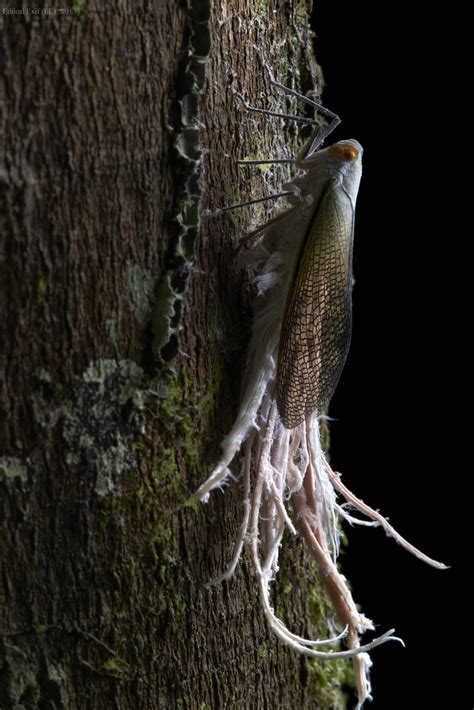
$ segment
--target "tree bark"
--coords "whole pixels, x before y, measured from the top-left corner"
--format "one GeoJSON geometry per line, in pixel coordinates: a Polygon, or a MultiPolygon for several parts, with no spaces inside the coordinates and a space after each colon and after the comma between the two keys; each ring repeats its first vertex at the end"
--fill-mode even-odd
{"type": "MultiPolygon", "coordinates": [[[[119,3],[114,11],[79,0],[70,9],[2,15],[3,80],[1,350],[1,449],[0,708],[214,708],[225,707],[344,708],[342,686],[351,675],[346,663],[311,664],[279,644],[267,630],[250,567],[245,558],[232,582],[210,590],[203,585],[227,565],[240,521],[242,498],[237,484],[205,506],[189,505],[189,497],[209,472],[236,411],[243,354],[248,337],[252,289],[246,273],[236,267],[232,251],[238,239],[265,217],[267,207],[212,217],[202,211],[278,191],[288,168],[263,171],[236,166],[237,157],[286,157],[302,143],[300,127],[242,111],[237,91],[259,106],[288,110],[287,101],[271,92],[262,60],[267,61],[277,79],[302,90],[321,89],[321,76],[313,58],[308,24],[309,0],[290,2],[240,0],[211,4],[202,0],[119,3]]],[[[275,606],[296,633],[323,634],[330,610],[298,542],[285,537],[281,575],[275,585],[275,606]]]]}

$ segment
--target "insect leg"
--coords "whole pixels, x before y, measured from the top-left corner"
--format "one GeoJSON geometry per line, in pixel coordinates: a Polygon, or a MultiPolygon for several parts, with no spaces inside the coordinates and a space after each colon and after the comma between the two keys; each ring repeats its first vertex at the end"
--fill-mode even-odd
{"type": "Polygon", "coordinates": [[[249,165],[275,164],[280,164],[291,163],[293,164],[297,161],[294,159],[262,159],[260,160],[237,160],[237,164],[242,166],[249,165]]]}
{"type": "Polygon", "coordinates": [[[228,211],[233,210],[239,208],[248,206],[266,201],[272,200],[291,195],[295,198],[296,192],[292,190],[290,191],[285,191],[277,193],[263,197],[234,204],[226,207],[218,208],[212,211],[210,210],[205,211],[206,216],[217,216],[228,211]]]}
{"type": "MultiPolygon", "coordinates": [[[[242,101],[246,110],[267,115],[279,117],[289,120],[293,120],[312,125],[316,127],[295,161],[301,167],[303,167],[302,162],[311,158],[312,156],[335,129],[339,125],[341,121],[338,115],[320,104],[298,92],[277,82],[271,78],[270,81],[271,85],[281,90],[290,95],[292,95],[315,108],[331,120],[327,126],[321,126],[315,119],[263,109],[255,107],[250,105],[240,93],[236,94],[242,101]]],[[[274,162],[272,161],[263,161],[266,162],[274,162]]]]}
{"type": "Polygon", "coordinates": [[[298,167],[304,170],[309,168],[311,165],[310,161],[313,156],[340,122],[337,116],[337,123],[334,119],[330,124],[324,127],[318,126],[313,132],[300,151],[295,161],[298,167]]]}
{"type": "Polygon", "coordinates": [[[276,88],[281,90],[290,95],[292,95],[315,108],[332,120],[330,121],[336,120],[335,128],[340,123],[340,119],[336,114],[319,103],[296,91],[276,81],[270,66],[262,54],[259,48],[254,45],[254,49],[256,50],[264,68],[268,74],[270,84],[276,88]]]}
{"type": "Polygon", "coordinates": [[[298,99],[311,106],[331,120],[327,126],[322,127],[316,121],[312,121],[317,127],[306,143],[298,156],[297,161],[299,167],[304,167],[304,161],[310,159],[317,150],[341,122],[339,116],[332,111],[321,104],[294,90],[281,84],[270,77],[270,84],[276,88],[281,90],[288,95],[294,96],[298,99]]]}
{"type": "Polygon", "coordinates": [[[294,96],[305,103],[315,108],[319,111],[324,115],[331,119],[331,124],[334,120],[336,127],[341,121],[339,116],[329,109],[323,106],[323,105],[292,89],[283,85],[271,78],[269,83],[274,87],[279,89],[290,95],[294,96]]]}
{"type": "Polygon", "coordinates": [[[295,209],[294,207],[277,215],[255,229],[240,240],[238,246],[235,250],[235,253],[254,247],[263,237],[264,233],[270,226],[287,219],[288,215],[295,209]]]}
{"type": "Polygon", "coordinates": [[[291,114],[287,114],[282,112],[277,112],[266,109],[263,109],[252,106],[246,101],[242,94],[236,93],[237,97],[243,102],[245,109],[251,112],[261,113],[267,115],[278,117],[290,120],[293,120],[308,124],[316,125],[320,126],[316,120],[306,117],[299,116],[291,114]]]}

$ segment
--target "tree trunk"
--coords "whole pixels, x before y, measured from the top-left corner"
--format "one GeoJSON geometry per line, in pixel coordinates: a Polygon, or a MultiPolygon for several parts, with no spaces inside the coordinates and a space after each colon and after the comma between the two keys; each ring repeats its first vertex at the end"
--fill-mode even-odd
{"type": "MultiPolygon", "coordinates": [[[[206,507],[186,503],[218,457],[219,445],[236,412],[242,360],[249,333],[251,290],[247,274],[236,267],[232,250],[238,239],[265,217],[266,207],[215,217],[201,211],[278,191],[288,170],[238,168],[236,157],[287,156],[303,141],[300,127],[244,111],[237,92],[260,106],[289,111],[285,99],[270,90],[264,60],[281,82],[303,90],[321,90],[321,78],[312,56],[308,19],[309,3],[244,0],[211,4],[203,0],[120,3],[114,11],[80,0],[69,9],[3,15],[4,146],[2,151],[1,416],[0,498],[1,523],[0,708],[95,708],[344,707],[341,689],[350,672],[346,663],[311,664],[281,645],[267,630],[251,570],[245,559],[231,583],[210,590],[203,585],[228,562],[242,513],[239,485],[213,497],[206,507]]],[[[324,633],[328,606],[297,541],[286,539],[273,604],[297,633],[324,633]]]]}

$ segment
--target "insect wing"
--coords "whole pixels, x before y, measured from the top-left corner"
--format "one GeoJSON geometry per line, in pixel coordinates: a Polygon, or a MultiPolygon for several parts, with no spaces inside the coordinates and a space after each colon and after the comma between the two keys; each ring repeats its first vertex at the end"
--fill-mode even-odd
{"type": "Polygon", "coordinates": [[[352,251],[354,212],[351,200],[341,185],[328,184],[324,192],[314,218],[309,226],[300,252],[288,298],[280,339],[276,390],[277,404],[284,425],[291,430],[316,410],[321,414],[327,406],[337,384],[345,362],[351,338],[352,251]]]}

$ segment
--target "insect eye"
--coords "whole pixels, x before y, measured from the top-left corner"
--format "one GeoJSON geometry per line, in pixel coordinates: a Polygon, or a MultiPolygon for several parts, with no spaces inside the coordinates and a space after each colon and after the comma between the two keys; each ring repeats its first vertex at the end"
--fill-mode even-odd
{"type": "Polygon", "coordinates": [[[341,157],[349,161],[355,160],[358,156],[358,151],[352,146],[345,144],[336,144],[330,147],[329,152],[333,154],[341,157]]]}

